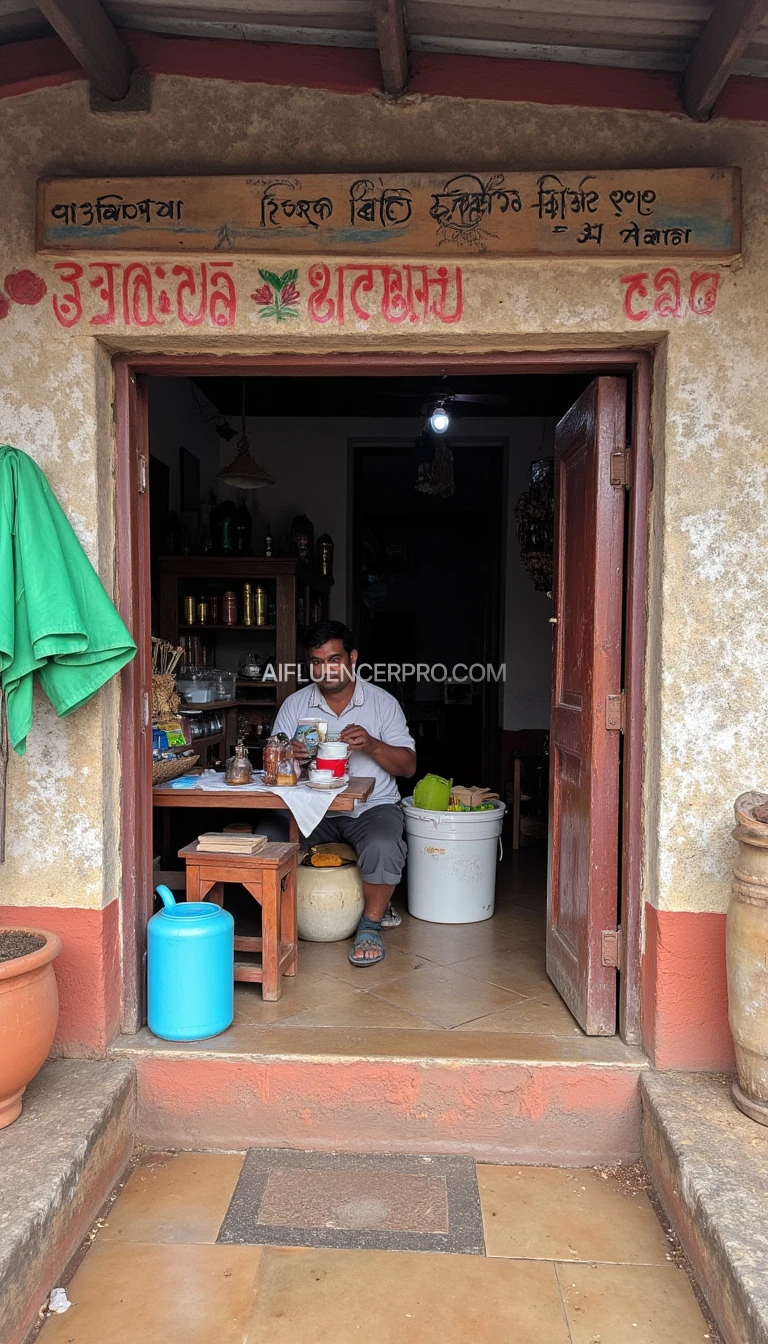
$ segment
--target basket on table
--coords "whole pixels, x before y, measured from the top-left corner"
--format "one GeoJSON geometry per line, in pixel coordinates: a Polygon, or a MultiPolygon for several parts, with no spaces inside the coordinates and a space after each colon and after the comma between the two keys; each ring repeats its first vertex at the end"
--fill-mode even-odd
{"type": "Polygon", "coordinates": [[[169,782],[174,779],[182,776],[190,771],[199,762],[199,755],[192,755],[178,758],[174,760],[160,760],[152,762],[152,784],[156,785],[169,782]]]}

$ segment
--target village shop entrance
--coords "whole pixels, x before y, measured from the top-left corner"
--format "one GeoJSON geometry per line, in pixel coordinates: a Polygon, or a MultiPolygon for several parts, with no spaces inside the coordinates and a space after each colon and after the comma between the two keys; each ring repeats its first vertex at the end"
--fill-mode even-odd
{"type": "MultiPolygon", "coordinates": [[[[119,490],[118,564],[122,607],[145,646],[124,677],[124,1030],[135,1031],[143,1019],[144,933],[159,878],[184,890],[178,850],[201,833],[242,819],[239,813],[153,806],[147,704],[151,694],[150,633],[183,648],[184,682],[205,688],[188,721],[202,766],[220,766],[243,739],[256,768],[278,706],[303,673],[302,629],[320,619],[342,620],[353,628],[365,672],[400,701],[417,744],[418,770],[496,789],[508,805],[493,919],[461,926],[416,920],[407,910],[407,871],[394,903],[403,923],[386,933],[387,958],[376,969],[350,967],[347,943],[301,943],[298,973],[277,1004],[264,1004],[257,985],[238,985],[235,1032],[279,1049],[281,1029],[535,1033],[557,1039],[614,1034],[638,1041],[638,915],[641,703],[647,501],[647,369],[643,356],[611,355],[387,361],[206,361],[160,357],[118,362],[119,490]],[[225,481],[243,445],[269,478],[262,488],[243,491],[225,481]],[[252,576],[250,604],[243,589],[252,559],[271,563],[252,576]],[[450,423],[439,435],[440,411],[450,423]]],[[[234,887],[225,898],[243,932],[258,933],[254,903],[234,887]]],[[[281,813],[246,818],[277,839],[288,829],[281,813]]]]}

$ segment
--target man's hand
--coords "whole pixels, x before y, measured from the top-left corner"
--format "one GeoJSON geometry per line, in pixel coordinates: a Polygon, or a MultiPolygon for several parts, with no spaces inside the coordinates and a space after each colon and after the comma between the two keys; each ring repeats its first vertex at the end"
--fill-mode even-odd
{"type": "Polygon", "coordinates": [[[309,759],[309,752],[303,737],[294,737],[291,741],[291,746],[294,757],[303,764],[309,759]]]}
{"type": "Polygon", "coordinates": [[[340,733],[340,740],[348,744],[351,750],[358,750],[373,756],[375,746],[380,744],[362,727],[355,724],[350,724],[340,733]]]}

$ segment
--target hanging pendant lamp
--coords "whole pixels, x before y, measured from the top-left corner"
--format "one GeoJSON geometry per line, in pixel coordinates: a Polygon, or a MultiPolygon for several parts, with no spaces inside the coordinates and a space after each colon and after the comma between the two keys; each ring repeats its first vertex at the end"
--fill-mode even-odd
{"type": "Polygon", "coordinates": [[[236,445],[237,453],[232,462],[218,473],[217,478],[223,485],[242,490],[252,490],[276,483],[275,479],[252,457],[246,431],[246,383],[244,378],[242,384],[241,409],[241,433],[236,445]]]}

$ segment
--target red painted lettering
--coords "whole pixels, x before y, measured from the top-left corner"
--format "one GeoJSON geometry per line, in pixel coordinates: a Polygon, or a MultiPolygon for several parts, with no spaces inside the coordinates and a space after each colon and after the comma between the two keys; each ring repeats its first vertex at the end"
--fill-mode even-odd
{"type": "Polygon", "coordinates": [[[692,272],[690,279],[689,304],[691,312],[697,315],[711,315],[714,311],[716,306],[720,277],[718,272],[708,271],[710,272],[692,272]]]}
{"type": "Polygon", "coordinates": [[[121,270],[120,263],[104,261],[104,262],[89,263],[89,270],[96,272],[90,282],[90,288],[97,292],[98,296],[106,305],[103,311],[90,317],[90,324],[98,326],[105,325],[113,325],[116,319],[115,280],[115,274],[121,270]]]}
{"type": "Polygon", "coordinates": [[[648,290],[645,282],[649,279],[648,273],[635,273],[621,277],[620,283],[626,287],[623,300],[623,305],[625,316],[635,322],[644,321],[649,315],[649,308],[637,308],[633,306],[635,298],[642,300],[648,299],[648,290]]]}
{"type": "Polygon", "coordinates": [[[148,266],[139,262],[132,262],[124,268],[122,283],[122,296],[123,318],[126,325],[135,325],[141,327],[147,327],[159,324],[159,319],[154,312],[152,284],[152,276],[148,266]]]}
{"type": "MultiPolygon", "coordinates": [[[[227,268],[232,266],[232,262],[218,262],[210,275],[211,296],[210,301],[210,313],[211,321],[218,327],[230,327],[235,325],[237,309],[237,296],[233,279],[227,268]]],[[[205,272],[205,262],[200,269],[205,272]]]]}
{"type": "Polygon", "coordinates": [[[179,279],[176,292],[176,309],[179,320],[187,326],[200,326],[206,317],[207,305],[207,270],[204,263],[201,268],[200,289],[198,297],[197,281],[193,267],[189,265],[177,265],[173,267],[172,275],[179,279]],[[193,300],[197,297],[197,307],[193,310],[187,309],[186,298],[193,300]]]}
{"type": "Polygon", "coordinates": [[[72,262],[58,262],[53,265],[66,287],[61,297],[54,293],[52,299],[52,303],[54,314],[58,322],[65,328],[71,328],[79,322],[83,313],[80,283],[84,273],[82,265],[72,262]]]}
{"type": "MultiPolygon", "coordinates": [[[[317,263],[310,266],[308,276],[311,293],[308,300],[308,312],[312,321],[325,325],[337,316],[337,304],[329,297],[331,282],[331,270],[325,263],[317,263]]],[[[339,323],[343,325],[343,308],[340,302],[338,317],[339,323]]],[[[343,267],[337,268],[341,274],[340,278],[343,285],[343,267]]]]}
{"type": "Polygon", "coordinates": [[[657,292],[657,297],[654,304],[654,313],[660,317],[680,317],[682,310],[682,291],[679,273],[673,268],[667,267],[658,271],[654,277],[654,288],[657,292]]]}

